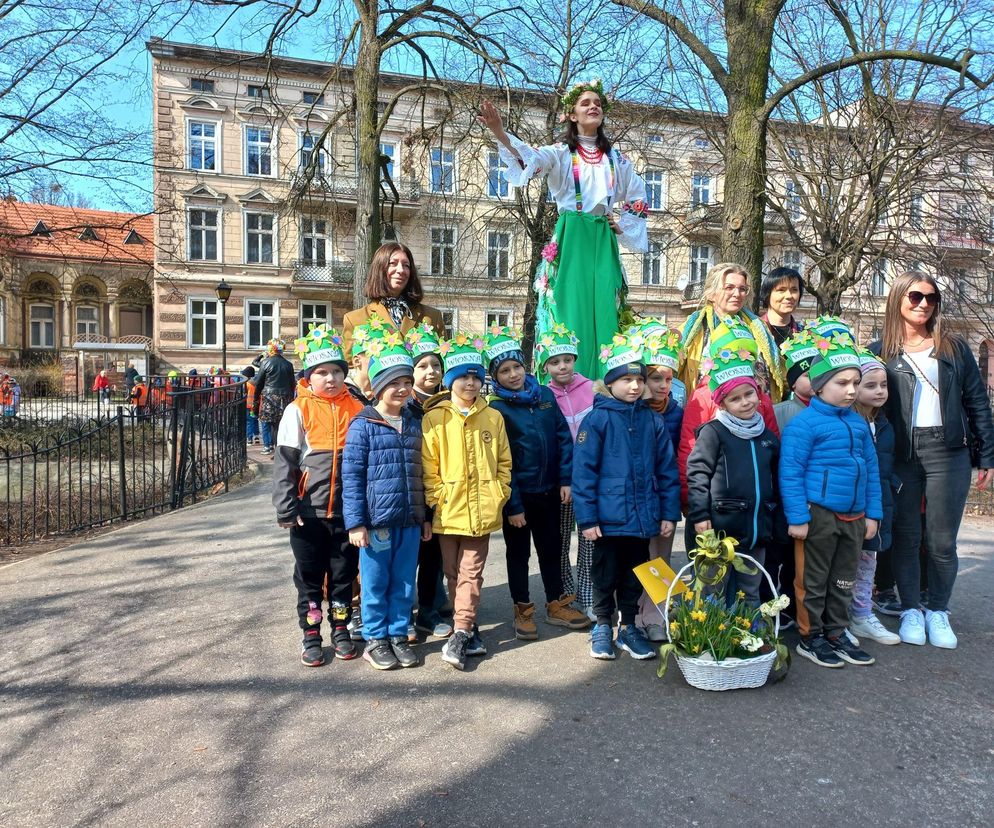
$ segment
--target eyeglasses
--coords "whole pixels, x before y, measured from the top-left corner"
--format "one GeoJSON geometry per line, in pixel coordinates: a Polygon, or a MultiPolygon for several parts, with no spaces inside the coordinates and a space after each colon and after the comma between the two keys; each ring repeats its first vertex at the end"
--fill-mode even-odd
{"type": "Polygon", "coordinates": [[[918,306],[924,301],[928,307],[934,307],[939,303],[940,299],[938,292],[924,293],[913,289],[906,294],[912,306],[918,306]]]}

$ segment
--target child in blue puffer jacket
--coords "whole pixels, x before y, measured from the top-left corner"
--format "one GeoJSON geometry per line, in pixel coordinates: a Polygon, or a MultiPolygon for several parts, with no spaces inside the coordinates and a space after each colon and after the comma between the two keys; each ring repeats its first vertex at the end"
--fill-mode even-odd
{"type": "Polygon", "coordinates": [[[362,409],[349,426],[343,457],[343,503],[345,523],[351,543],[360,548],[361,602],[363,609],[363,636],[367,643],[363,657],[377,670],[418,666],[419,660],[407,641],[414,596],[414,587],[420,540],[430,538],[431,528],[425,521],[425,501],[422,470],[422,426],[406,405],[413,389],[413,360],[399,333],[391,333],[369,345],[369,380],[377,402],[362,409]]]}
{"type": "Polygon", "coordinates": [[[855,645],[845,631],[862,542],[874,538],[883,515],[878,464],[873,439],[865,420],[852,409],[861,377],[860,359],[851,336],[837,333],[814,340],[820,354],[812,359],[809,376],[815,395],[808,408],[796,416],[784,430],[779,468],[781,497],[791,536],[802,543],[795,544],[796,572],[797,622],[802,638],[796,652],[822,667],[842,667],[846,662],[860,665],[873,663],[875,659],[855,645]]]}

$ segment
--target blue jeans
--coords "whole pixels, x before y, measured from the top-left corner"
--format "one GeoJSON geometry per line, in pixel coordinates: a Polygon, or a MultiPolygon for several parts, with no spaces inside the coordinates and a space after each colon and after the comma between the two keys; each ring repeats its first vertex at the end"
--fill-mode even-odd
{"type": "Polygon", "coordinates": [[[264,448],[272,448],[273,446],[272,424],[269,422],[260,420],[259,422],[264,448]]]}
{"type": "Polygon", "coordinates": [[[246,420],[246,438],[249,442],[259,435],[259,428],[260,424],[258,418],[249,413],[246,420]]]}
{"type": "Polygon", "coordinates": [[[360,571],[363,636],[367,641],[396,636],[406,637],[412,612],[421,530],[420,526],[402,528],[370,529],[369,546],[360,547],[360,571]]]}
{"type": "Polygon", "coordinates": [[[927,608],[934,611],[946,611],[958,570],[956,541],[970,486],[972,474],[969,450],[966,446],[950,449],[944,444],[940,429],[916,429],[913,433],[913,452],[910,460],[896,459],[893,471],[904,484],[896,496],[891,551],[893,570],[903,609],[916,609],[920,607],[921,574],[919,558],[921,543],[924,534],[928,583],[927,608]],[[921,507],[924,496],[924,515],[921,507]]]}

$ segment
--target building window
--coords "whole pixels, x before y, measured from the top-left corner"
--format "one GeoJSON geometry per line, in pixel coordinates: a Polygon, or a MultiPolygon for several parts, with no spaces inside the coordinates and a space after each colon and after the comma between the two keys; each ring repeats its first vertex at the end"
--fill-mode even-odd
{"type": "Polygon", "coordinates": [[[300,307],[300,336],[306,335],[312,326],[324,325],[328,323],[330,319],[330,309],[328,303],[301,302],[300,307]]]}
{"type": "Polygon", "coordinates": [[[274,215],[265,213],[245,213],[246,227],[246,262],[253,264],[272,264],[274,260],[274,215]]]}
{"type": "Polygon", "coordinates": [[[646,191],[648,206],[650,210],[661,210],[665,209],[666,203],[666,173],[656,170],[648,170],[645,174],[646,191]]]}
{"type": "Polygon", "coordinates": [[[270,91],[268,87],[264,85],[250,85],[247,86],[247,94],[249,97],[268,101],[270,98],[270,91]]]}
{"type": "Polygon", "coordinates": [[[801,252],[796,249],[788,249],[784,251],[783,256],[782,263],[784,267],[788,267],[800,272],[801,268],[802,258],[801,252]]]}
{"type": "Polygon", "coordinates": [[[191,78],[190,87],[192,91],[211,93],[215,92],[215,87],[214,80],[202,78],[191,78]]]}
{"type": "Polygon", "coordinates": [[[397,153],[397,148],[395,144],[386,142],[381,142],[379,148],[381,159],[381,173],[384,178],[388,176],[390,180],[394,180],[395,164],[397,153]],[[384,164],[384,156],[386,160],[384,164]]]}
{"type": "Polygon", "coordinates": [[[909,216],[909,222],[912,228],[919,230],[924,229],[924,195],[920,192],[913,192],[910,197],[909,216]]]}
{"type": "Polygon", "coordinates": [[[207,171],[216,171],[217,129],[217,123],[211,122],[190,121],[188,125],[189,169],[207,171]]]}
{"type": "Polygon", "coordinates": [[[453,150],[434,148],[431,152],[431,192],[453,194],[455,187],[455,154],[453,150]]]}
{"type": "Polygon", "coordinates": [[[648,136],[648,144],[662,144],[664,140],[662,134],[655,133],[648,136]]]}
{"type": "Polygon", "coordinates": [[[511,233],[504,231],[489,231],[487,235],[487,273],[489,279],[507,279],[509,275],[511,233]]]}
{"type": "Polygon", "coordinates": [[[690,267],[689,278],[691,283],[703,284],[706,278],[707,273],[713,263],[712,258],[713,254],[711,246],[706,245],[691,245],[690,250],[690,267]]]}
{"type": "Polygon", "coordinates": [[[247,127],[245,132],[246,154],[246,175],[272,176],[271,151],[272,132],[269,128],[256,127],[247,127]]]}
{"type": "Polygon", "coordinates": [[[454,228],[432,227],[430,231],[431,253],[431,274],[436,275],[451,275],[454,271],[455,245],[455,232],[454,228]]]}
{"type": "Polygon", "coordinates": [[[711,180],[708,174],[701,172],[696,172],[692,173],[691,204],[692,208],[710,204],[711,194],[711,180]]]}
{"type": "Polygon", "coordinates": [[[509,310],[498,310],[494,311],[485,311],[485,328],[488,329],[493,326],[504,327],[511,327],[513,316],[513,312],[509,310]]]}
{"type": "Polygon", "coordinates": [[[276,303],[272,301],[253,301],[247,300],[245,304],[245,315],[246,347],[250,349],[262,348],[268,341],[274,338],[275,332],[278,328],[276,320],[276,303]]]}
{"type": "Polygon", "coordinates": [[[643,255],[642,285],[662,285],[665,279],[667,257],[665,245],[657,240],[649,240],[648,251],[643,255]]]}
{"type": "Polygon", "coordinates": [[[443,329],[441,333],[442,338],[447,339],[451,339],[455,334],[458,329],[458,311],[454,309],[438,308],[442,315],[443,329]]]}
{"type": "Polygon", "coordinates": [[[970,234],[971,216],[970,204],[966,203],[960,203],[955,206],[953,225],[955,235],[962,237],[970,234]]]}
{"type": "Polygon", "coordinates": [[[212,209],[192,209],[188,211],[189,231],[188,259],[192,261],[218,261],[218,221],[219,211],[212,209]]]}
{"type": "Polygon", "coordinates": [[[53,349],[55,345],[55,306],[50,304],[32,304],[29,309],[30,347],[41,349],[53,349]]]}
{"type": "Polygon", "coordinates": [[[304,104],[310,105],[323,106],[325,103],[325,97],[323,93],[311,91],[304,91],[302,94],[302,100],[304,104]]]}
{"type": "Polygon", "coordinates": [[[711,148],[711,144],[709,140],[705,137],[696,137],[694,140],[694,145],[696,149],[701,149],[706,150],[711,148]]]}
{"type": "Polygon", "coordinates": [[[888,278],[888,261],[884,258],[880,258],[873,263],[870,283],[871,295],[880,297],[885,296],[888,292],[889,287],[888,278]]]}
{"type": "Polygon", "coordinates": [[[309,132],[301,132],[299,136],[299,170],[310,170],[312,163],[315,175],[320,176],[324,175],[325,171],[326,153],[319,136],[313,134],[309,132]]]}
{"type": "Polygon", "coordinates": [[[786,181],[786,190],[785,207],[791,221],[799,221],[801,213],[801,196],[799,184],[792,180],[786,181]]]}
{"type": "Polygon", "coordinates": [[[189,347],[218,347],[220,343],[218,338],[219,318],[218,301],[211,299],[190,299],[188,314],[188,333],[189,347]]]}
{"type": "Polygon", "coordinates": [[[99,335],[99,309],[94,306],[76,306],[76,322],[75,331],[77,341],[87,341],[87,337],[93,337],[99,335]]]}
{"type": "Polygon", "coordinates": [[[488,154],[488,172],[487,195],[491,198],[507,198],[510,193],[510,187],[506,175],[508,168],[506,163],[502,161],[497,151],[490,151],[488,154]]]}
{"type": "Polygon", "coordinates": [[[301,221],[301,258],[304,263],[323,267],[326,263],[327,238],[327,222],[322,219],[303,217],[301,221]]]}

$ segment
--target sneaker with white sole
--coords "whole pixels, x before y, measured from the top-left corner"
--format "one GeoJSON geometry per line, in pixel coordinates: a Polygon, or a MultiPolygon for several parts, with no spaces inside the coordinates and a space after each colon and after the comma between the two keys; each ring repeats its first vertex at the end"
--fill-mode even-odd
{"type": "Polygon", "coordinates": [[[903,643],[923,646],[926,642],[926,631],[923,613],[917,609],[910,609],[902,612],[901,617],[901,623],[899,631],[899,637],[903,643]]]}
{"type": "Polygon", "coordinates": [[[936,647],[947,649],[956,649],[958,642],[957,638],[952,630],[948,620],[948,613],[944,611],[937,611],[925,610],[925,623],[929,643],[936,647]]]}
{"type": "Polygon", "coordinates": [[[871,614],[865,617],[851,620],[849,629],[859,636],[886,645],[896,645],[901,643],[901,637],[887,629],[875,615],[871,614]]]}
{"type": "Polygon", "coordinates": [[[614,660],[616,657],[614,646],[613,633],[611,626],[607,624],[596,624],[591,631],[590,638],[591,643],[590,654],[593,658],[605,660],[614,660]]]}
{"type": "Polygon", "coordinates": [[[834,650],[824,636],[819,635],[802,638],[796,647],[796,652],[801,656],[820,666],[828,668],[843,668],[846,664],[834,650]]]}
{"type": "Polygon", "coordinates": [[[874,610],[880,614],[895,617],[900,617],[902,610],[901,603],[894,588],[877,592],[873,597],[872,601],[874,610]]]}
{"type": "Polygon", "coordinates": [[[852,644],[847,635],[841,635],[835,638],[826,637],[826,640],[837,656],[847,663],[859,666],[864,665],[871,665],[875,663],[875,659],[859,647],[852,644]]]}
{"type": "Polygon", "coordinates": [[[619,648],[629,653],[632,658],[639,660],[651,659],[656,657],[656,652],[640,628],[633,624],[619,626],[616,643],[619,648]]]}
{"type": "Polygon", "coordinates": [[[848,628],[844,630],[844,636],[848,639],[852,646],[856,647],[860,647],[860,641],[848,628]]]}

